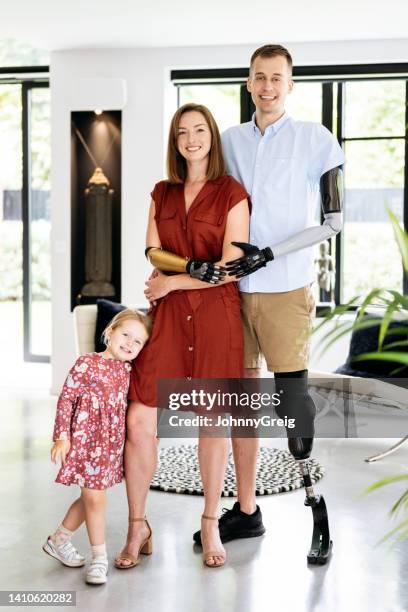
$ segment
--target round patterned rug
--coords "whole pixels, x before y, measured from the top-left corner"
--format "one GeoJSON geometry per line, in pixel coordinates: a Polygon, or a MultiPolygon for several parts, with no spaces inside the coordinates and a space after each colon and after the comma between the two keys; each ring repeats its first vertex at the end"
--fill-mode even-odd
{"type": "MultiPolygon", "coordinates": [[[[198,465],[197,452],[197,445],[180,445],[160,448],[159,461],[157,470],[151,484],[151,489],[174,493],[198,495],[203,495],[202,484],[198,465]]],[[[268,495],[290,491],[303,487],[303,482],[298,465],[289,452],[277,449],[261,447],[257,466],[256,495],[268,495]]],[[[230,454],[222,497],[237,496],[234,464],[231,452],[230,454]]],[[[323,477],[325,469],[316,459],[309,459],[309,466],[310,473],[313,484],[323,477]]]]}

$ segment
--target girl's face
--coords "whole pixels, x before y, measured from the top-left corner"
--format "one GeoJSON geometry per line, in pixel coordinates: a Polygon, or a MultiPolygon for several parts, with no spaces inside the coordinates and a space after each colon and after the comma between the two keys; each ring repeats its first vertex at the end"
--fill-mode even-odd
{"type": "Polygon", "coordinates": [[[199,111],[188,111],[181,116],[178,127],[177,146],[179,153],[189,162],[198,162],[203,160],[208,157],[211,147],[212,141],[210,128],[204,116],[199,111]]]}
{"type": "Polygon", "coordinates": [[[118,327],[107,331],[108,343],[106,351],[108,355],[112,358],[124,361],[131,361],[136,357],[148,339],[148,335],[146,329],[138,320],[124,320],[118,327]]]}

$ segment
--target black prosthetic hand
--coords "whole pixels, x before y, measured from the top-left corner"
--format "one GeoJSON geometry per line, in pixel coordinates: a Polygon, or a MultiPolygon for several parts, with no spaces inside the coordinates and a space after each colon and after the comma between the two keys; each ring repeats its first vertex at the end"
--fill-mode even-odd
{"type": "Polygon", "coordinates": [[[274,256],[272,250],[268,247],[261,249],[254,245],[248,243],[238,242],[232,242],[231,244],[238,247],[244,251],[245,255],[235,260],[226,263],[226,267],[230,276],[236,276],[238,279],[253,273],[262,267],[265,267],[268,262],[273,260],[274,256]]]}
{"type": "Polygon", "coordinates": [[[210,262],[199,260],[190,260],[187,262],[186,269],[187,273],[193,278],[212,284],[217,284],[227,275],[224,267],[216,265],[210,262]]]}

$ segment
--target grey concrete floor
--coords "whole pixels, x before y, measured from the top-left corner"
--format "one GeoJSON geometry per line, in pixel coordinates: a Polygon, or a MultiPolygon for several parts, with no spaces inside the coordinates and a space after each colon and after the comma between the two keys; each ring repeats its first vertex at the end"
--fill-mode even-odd
{"type": "MultiPolygon", "coordinates": [[[[2,423],[0,435],[1,477],[0,524],[0,590],[75,590],[78,610],[159,612],[259,612],[275,610],[281,612],[355,612],[399,612],[408,610],[408,540],[390,549],[389,545],[376,546],[377,541],[393,526],[387,515],[388,510],[404,489],[404,484],[399,483],[366,496],[361,495],[364,488],[379,478],[407,471],[408,444],[393,455],[375,464],[366,464],[363,457],[388,447],[393,440],[316,440],[314,454],[326,467],[326,474],[315,489],[324,494],[328,505],[334,549],[331,561],[326,567],[307,566],[306,559],[312,528],[312,512],[303,506],[304,490],[259,498],[267,531],[265,537],[232,542],[226,545],[229,562],[220,570],[203,568],[200,551],[193,548],[191,534],[198,527],[203,498],[157,492],[150,492],[147,513],[154,532],[153,556],[143,558],[138,567],[128,571],[115,570],[111,562],[108,583],[97,588],[84,584],[84,569],[65,568],[40,550],[45,538],[57,526],[77,490],[53,483],[57,469],[49,460],[50,437],[56,401],[40,391],[15,394],[4,390],[0,396],[2,423]]],[[[107,542],[110,560],[122,546],[126,531],[127,510],[124,484],[109,490],[107,542]]],[[[81,527],[73,540],[79,549],[90,554],[85,529],[81,527]]],[[[264,441],[282,449],[287,447],[284,440],[264,441]]],[[[221,505],[231,507],[234,499],[223,499],[221,505]]]]}

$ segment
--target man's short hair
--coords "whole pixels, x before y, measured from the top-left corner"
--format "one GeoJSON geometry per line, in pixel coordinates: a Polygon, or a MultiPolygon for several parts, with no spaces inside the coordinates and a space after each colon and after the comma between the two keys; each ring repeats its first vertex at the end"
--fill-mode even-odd
{"type": "Polygon", "coordinates": [[[284,47],[280,45],[274,44],[267,44],[262,46],[255,50],[251,57],[250,64],[250,73],[251,73],[255,59],[258,57],[267,58],[278,56],[282,56],[286,58],[289,68],[290,72],[292,72],[293,61],[291,55],[288,50],[284,47]]]}

